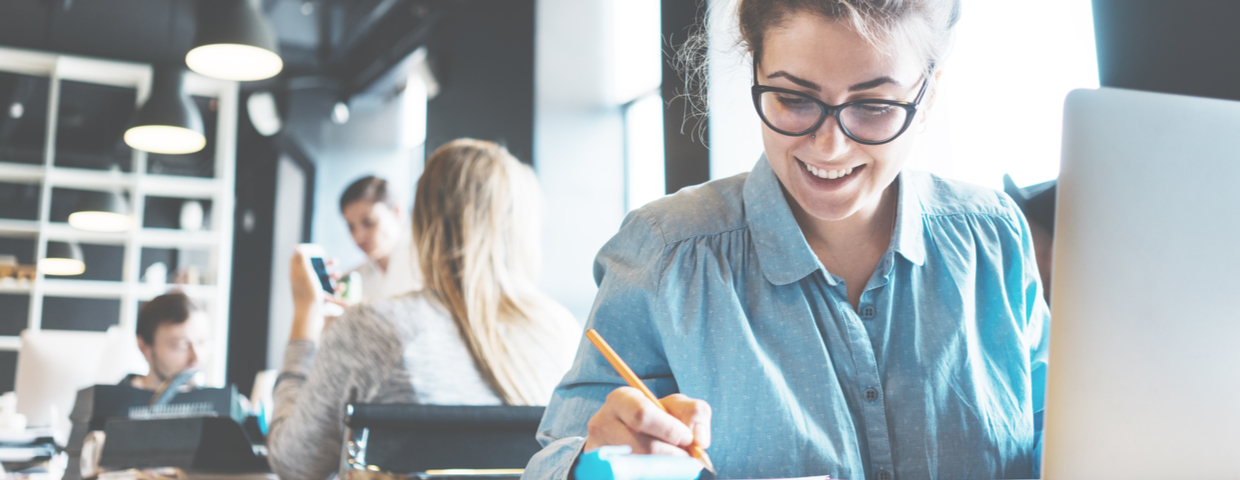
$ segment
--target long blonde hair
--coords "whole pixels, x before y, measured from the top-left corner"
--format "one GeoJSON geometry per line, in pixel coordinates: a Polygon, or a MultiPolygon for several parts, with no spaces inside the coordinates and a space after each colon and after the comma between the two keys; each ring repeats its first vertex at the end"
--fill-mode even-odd
{"type": "Polygon", "coordinates": [[[508,405],[546,404],[560,375],[568,368],[580,327],[568,311],[537,289],[536,280],[540,257],[539,237],[541,200],[534,172],[496,143],[470,139],[458,139],[438,148],[427,160],[417,187],[413,213],[413,240],[420,259],[426,292],[435,296],[454,318],[484,378],[508,405]],[[551,376],[544,367],[550,357],[559,369],[551,376]]]}

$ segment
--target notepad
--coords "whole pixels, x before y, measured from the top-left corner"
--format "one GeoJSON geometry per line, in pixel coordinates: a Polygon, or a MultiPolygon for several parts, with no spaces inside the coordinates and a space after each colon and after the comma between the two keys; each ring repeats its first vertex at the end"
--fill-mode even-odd
{"type": "MultiPolygon", "coordinates": [[[[608,446],[583,454],[573,472],[577,480],[697,480],[701,475],[703,464],[695,458],[658,455],[639,455],[631,454],[631,448],[627,446],[608,446]]],[[[761,479],[764,480],[829,480],[830,476],[811,476],[785,479],[761,479]]]]}

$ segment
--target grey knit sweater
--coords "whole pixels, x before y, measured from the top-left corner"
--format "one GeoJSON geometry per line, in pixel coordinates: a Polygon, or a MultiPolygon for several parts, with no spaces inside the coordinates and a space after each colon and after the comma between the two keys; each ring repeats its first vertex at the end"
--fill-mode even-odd
{"type": "MultiPolygon", "coordinates": [[[[351,308],[327,329],[319,346],[311,341],[293,341],[286,348],[284,364],[274,395],[274,411],[267,439],[270,465],[281,480],[323,480],[338,470],[343,442],[343,414],[346,403],[412,403],[454,405],[499,405],[502,400],[484,380],[469,350],[452,318],[438,302],[424,294],[416,292],[398,297],[368,302],[351,308]]],[[[556,361],[548,355],[547,368],[558,369],[556,361]]],[[[557,378],[563,371],[550,372],[557,378]]]]}

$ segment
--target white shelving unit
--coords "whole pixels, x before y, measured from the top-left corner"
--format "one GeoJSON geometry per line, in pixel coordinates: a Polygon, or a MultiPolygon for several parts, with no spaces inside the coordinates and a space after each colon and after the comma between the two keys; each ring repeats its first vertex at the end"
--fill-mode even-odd
{"type": "MultiPolygon", "coordinates": [[[[122,281],[73,280],[71,276],[44,278],[41,273],[28,285],[0,285],[0,294],[30,295],[28,329],[41,329],[43,301],[45,296],[118,299],[121,305],[117,323],[132,331],[136,324],[139,302],[148,300],[176,286],[205,306],[212,319],[213,332],[211,361],[205,368],[209,385],[224,386],[228,335],[229,283],[231,278],[236,138],[239,96],[238,83],[211,79],[188,72],[185,87],[190,95],[214,98],[218,104],[213,178],[147,174],[147,153],[134,150],[130,172],[123,173],[55,166],[56,140],[62,80],[134,88],[140,106],[149,94],[152,70],[149,65],[104,60],[0,47],[0,71],[49,78],[46,140],[43,165],[5,162],[0,158],[0,182],[41,185],[38,220],[0,219],[0,237],[19,237],[35,239],[35,259],[44,257],[49,240],[123,246],[122,281]],[[135,225],[142,225],[147,196],[211,200],[210,225],[203,231],[149,228],[135,228],[119,233],[89,232],[49,221],[53,188],[108,191],[119,190],[127,192],[135,225]],[[203,274],[210,285],[163,286],[142,284],[141,257],[143,247],[204,250],[209,252],[209,267],[203,274]]],[[[20,349],[20,336],[0,336],[0,351],[20,349]]]]}

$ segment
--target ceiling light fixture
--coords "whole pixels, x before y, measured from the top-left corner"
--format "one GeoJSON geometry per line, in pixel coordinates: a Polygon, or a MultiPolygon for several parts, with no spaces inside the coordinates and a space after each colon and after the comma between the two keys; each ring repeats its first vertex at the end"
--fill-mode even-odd
{"type": "Polygon", "coordinates": [[[161,154],[186,154],[200,151],[206,146],[206,140],[201,112],[184,90],[184,69],[175,65],[161,65],[154,68],[151,92],[148,98],[135,115],[130,127],[124,134],[124,142],[134,149],[161,154]]]}
{"type": "Polygon", "coordinates": [[[263,16],[254,0],[199,0],[197,12],[197,31],[193,48],[185,56],[186,65],[195,72],[214,78],[237,81],[250,81],[266,79],[276,75],[283,69],[283,62],[278,52],[277,40],[273,29],[263,16]]]}
{"type": "Polygon", "coordinates": [[[247,100],[247,112],[253,126],[261,135],[269,137],[279,132],[283,126],[278,107],[274,95],[269,91],[259,91],[250,94],[247,100]]]}
{"type": "Polygon", "coordinates": [[[82,252],[78,244],[69,242],[49,241],[45,258],[39,260],[37,269],[45,275],[69,276],[82,274],[85,270],[82,252]]]}
{"type": "Polygon", "coordinates": [[[68,222],[73,227],[84,230],[103,232],[117,232],[129,230],[131,222],[127,203],[120,193],[113,192],[87,191],[82,194],[74,213],[69,215],[68,222]]]}

